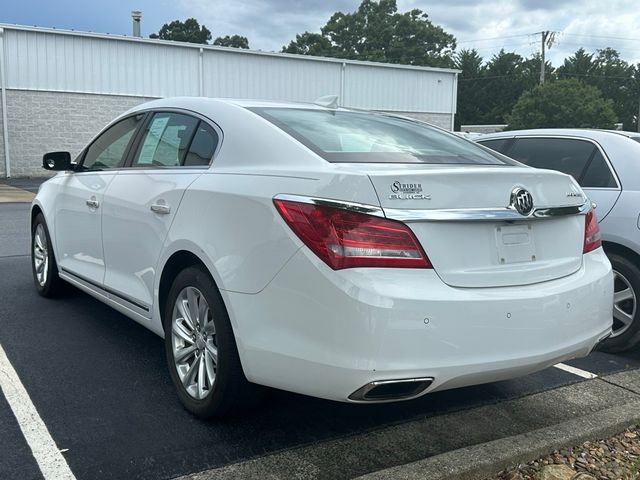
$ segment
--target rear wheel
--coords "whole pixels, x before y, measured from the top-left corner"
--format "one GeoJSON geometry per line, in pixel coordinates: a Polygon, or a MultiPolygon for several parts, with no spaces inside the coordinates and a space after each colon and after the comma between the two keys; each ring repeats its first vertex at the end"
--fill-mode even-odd
{"type": "Polygon", "coordinates": [[[608,254],[614,273],[614,295],[613,318],[613,333],[602,345],[602,350],[613,352],[620,352],[632,348],[640,342],[640,312],[638,308],[638,301],[640,297],[640,269],[635,264],[625,257],[615,254],[608,254]]]}
{"type": "Polygon", "coordinates": [[[32,272],[35,286],[39,294],[44,297],[55,297],[61,293],[66,285],[63,280],[59,278],[58,273],[57,265],[53,251],[49,232],[43,215],[40,213],[35,217],[32,227],[31,251],[32,261],[32,272]]]}
{"type": "Polygon", "coordinates": [[[232,328],[220,294],[208,273],[202,267],[192,266],[183,270],[177,275],[169,292],[163,320],[165,329],[165,348],[171,376],[181,401],[187,410],[200,417],[207,418],[222,416],[236,406],[245,404],[251,396],[254,386],[247,381],[242,369],[232,328]]]}

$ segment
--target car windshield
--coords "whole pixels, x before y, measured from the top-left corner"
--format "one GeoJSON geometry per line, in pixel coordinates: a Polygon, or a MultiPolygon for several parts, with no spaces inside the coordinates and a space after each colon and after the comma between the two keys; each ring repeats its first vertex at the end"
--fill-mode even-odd
{"type": "Polygon", "coordinates": [[[515,165],[509,159],[485,150],[471,142],[439,129],[420,122],[382,114],[346,111],[332,111],[316,109],[281,108],[253,108],[252,110],[277,126],[330,162],[387,163],[467,164],[500,165],[515,165]]]}

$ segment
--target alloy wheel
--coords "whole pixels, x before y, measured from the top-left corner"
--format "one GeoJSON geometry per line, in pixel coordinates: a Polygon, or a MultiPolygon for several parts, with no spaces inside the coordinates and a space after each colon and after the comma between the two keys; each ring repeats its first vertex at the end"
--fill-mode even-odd
{"type": "Polygon", "coordinates": [[[46,235],[43,224],[39,223],[36,228],[34,236],[33,247],[33,259],[35,272],[37,281],[40,286],[43,288],[47,280],[49,264],[49,260],[48,247],[46,235]]]}
{"type": "Polygon", "coordinates": [[[201,400],[207,397],[211,392],[215,383],[218,363],[218,351],[215,326],[211,310],[202,292],[196,288],[190,286],[181,290],[176,299],[173,309],[171,327],[173,358],[176,370],[184,388],[191,397],[197,400],[201,400]]]}
{"type": "Polygon", "coordinates": [[[636,313],[637,303],[636,295],[631,284],[627,278],[619,272],[614,270],[614,303],[613,314],[614,320],[612,337],[617,337],[627,331],[632,324],[636,313]]]}

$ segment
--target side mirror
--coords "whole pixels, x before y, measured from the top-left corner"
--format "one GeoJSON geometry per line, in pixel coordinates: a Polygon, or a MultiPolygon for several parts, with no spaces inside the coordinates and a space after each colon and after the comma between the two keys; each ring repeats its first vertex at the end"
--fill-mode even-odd
{"type": "Polygon", "coordinates": [[[61,171],[70,170],[72,169],[71,156],[69,152],[48,152],[43,157],[43,168],[48,170],[61,171]]]}

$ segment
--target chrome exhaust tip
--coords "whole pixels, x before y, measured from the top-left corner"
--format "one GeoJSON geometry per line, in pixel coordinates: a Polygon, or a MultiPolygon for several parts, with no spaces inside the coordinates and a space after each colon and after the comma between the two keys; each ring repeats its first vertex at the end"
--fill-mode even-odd
{"type": "Polygon", "coordinates": [[[354,392],[348,398],[355,401],[381,401],[404,400],[416,397],[425,391],[433,382],[434,378],[430,377],[423,377],[421,378],[416,378],[392,380],[385,380],[370,382],[354,392]]]}

